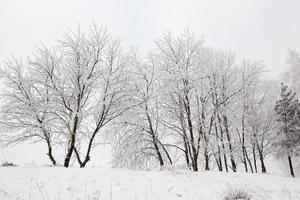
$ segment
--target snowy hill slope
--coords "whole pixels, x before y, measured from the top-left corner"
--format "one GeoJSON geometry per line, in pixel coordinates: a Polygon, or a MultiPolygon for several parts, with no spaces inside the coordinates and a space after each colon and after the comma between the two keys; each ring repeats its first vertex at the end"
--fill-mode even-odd
{"type": "Polygon", "coordinates": [[[264,200],[269,199],[275,200],[300,199],[300,178],[293,178],[270,175],[236,173],[202,172],[195,173],[187,171],[181,170],[145,171],[134,171],[118,169],[87,168],[83,169],[47,168],[28,168],[14,167],[6,168],[2,167],[0,170],[0,199],[4,200],[8,199],[31,200],[104,200],[175,200],[179,199],[186,200],[215,200],[224,199],[224,194],[236,190],[240,190],[249,193],[252,199],[260,199],[264,200]]]}

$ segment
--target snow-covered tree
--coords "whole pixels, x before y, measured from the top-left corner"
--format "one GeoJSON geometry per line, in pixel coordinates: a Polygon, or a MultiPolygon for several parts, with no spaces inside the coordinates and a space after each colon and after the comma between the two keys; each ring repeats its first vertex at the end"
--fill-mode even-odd
{"type": "MultiPolygon", "coordinates": [[[[52,163],[57,164],[52,152],[54,144],[65,148],[64,166],[69,168],[71,161],[77,161],[80,167],[85,167],[91,159],[94,147],[102,143],[104,139],[109,139],[113,147],[113,165],[119,167],[142,168],[168,165],[182,164],[194,171],[215,169],[236,172],[240,163],[245,167],[245,171],[257,172],[259,163],[263,173],[266,172],[265,158],[269,151],[276,122],[274,109],[268,105],[274,103],[273,87],[276,83],[264,80],[262,63],[245,60],[237,63],[233,52],[211,48],[204,45],[203,40],[187,30],[177,37],[169,33],[155,41],[155,46],[147,58],[140,58],[137,51],[123,52],[120,41],[107,32],[106,28],[93,25],[87,34],[80,31],[66,33],[64,37],[51,47],[43,46],[37,49],[25,64],[15,60],[8,61],[2,71],[2,76],[5,87],[0,123],[3,143],[12,144],[28,140],[35,141],[43,141],[47,144],[49,157],[52,163]]],[[[289,156],[290,165],[292,170],[292,157],[298,154],[299,127],[297,123],[299,116],[299,104],[292,93],[287,91],[286,86],[282,86],[282,100],[278,101],[275,108],[281,127],[281,134],[275,144],[285,150],[285,154],[289,156]],[[290,121],[283,121],[285,114],[290,121]],[[294,143],[287,142],[293,139],[294,143]]],[[[290,67],[285,75],[294,90],[298,90],[299,55],[291,50],[289,61],[290,67]]]]}
{"type": "Polygon", "coordinates": [[[125,115],[119,119],[119,123],[117,129],[118,134],[112,138],[114,146],[114,158],[113,160],[114,166],[124,167],[125,166],[132,168],[140,168],[149,167],[149,165],[155,166],[157,163],[161,166],[173,163],[169,153],[162,140],[164,135],[161,125],[161,106],[159,102],[159,94],[158,89],[157,76],[155,73],[155,67],[150,61],[146,63],[139,59],[134,54],[131,58],[131,70],[132,80],[131,84],[134,91],[131,94],[135,106],[130,109],[125,115]]]}
{"type": "Polygon", "coordinates": [[[69,168],[71,157],[75,154],[80,167],[85,167],[90,158],[91,150],[99,143],[95,140],[105,125],[124,113],[129,107],[123,103],[130,99],[126,88],[127,78],[126,68],[128,60],[122,51],[119,40],[114,38],[107,32],[106,28],[93,25],[88,34],[84,34],[79,30],[75,33],[72,32],[65,35],[63,39],[59,40],[58,44],[52,48],[40,48],[36,53],[34,57],[30,59],[30,65],[34,70],[33,76],[40,80],[49,79],[45,86],[51,91],[54,107],[52,111],[60,123],[56,124],[61,129],[63,137],[60,142],[66,146],[66,155],[64,161],[64,166],[69,168]]]}
{"type": "Polygon", "coordinates": [[[198,93],[197,86],[197,82],[204,78],[201,72],[201,59],[202,41],[198,39],[195,35],[188,31],[186,31],[181,36],[177,37],[172,36],[172,34],[167,34],[162,38],[156,41],[156,47],[152,56],[155,57],[155,65],[160,68],[161,80],[161,86],[163,89],[164,100],[163,105],[164,108],[172,117],[168,119],[166,124],[178,134],[181,141],[180,147],[176,145],[178,149],[182,150],[184,152],[187,164],[190,165],[191,169],[198,172],[198,160],[200,149],[200,144],[201,136],[195,120],[197,112],[197,103],[195,99],[198,93]]]}
{"type": "MultiPolygon", "coordinates": [[[[296,92],[296,95],[300,95],[300,53],[295,50],[289,50],[288,52],[287,67],[283,74],[282,79],[283,77],[284,82],[285,82],[289,85],[292,90],[296,92]]],[[[298,98],[300,97],[298,96],[297,96],[298,98]]]]}
{"type": "Polygon", "coordinates": [[[53,147],[56,143],[57,131],[53,125],[57,122],[51,112],[52,106],[51,92],[49,90],[45,85],[49,82],[49,77],[45,77],[45,79],[39,81],[30,76],[31,71],[25,63],[21,60],[11,58],[6,62],[4,67],[1,70],[1,77],[4,84],[4,92],[1,94],[2,98],[2,102],[0,114],[0,128],[2,135],[1,142],[5,145],[13,145],[18,143],[22,143],[26,141],[37,142],[44,142],[47,146],[47,154],[53,165],[56,165],[56,161],[53,155],[53,147]]]}
{"type": "MultiPolygon", "coordinates": [[[[271,143],[274,136],[273,132],[275,131],[276,126],[275,113],[272,105],[275,101],[274,82],[261,79],[262,72],[256,74],[253,78],[250,85],[245,88],[248,94],[243,101],[243,105],[245,106],[243,111],[246,139],[245,145],[246,149],[244,156],[244,160],[248,162],[251,172],[258,172],[258,166],[257,162],[259,161],[261,168],[262,174],[267,172],[265,161],[265,157],[270,153],[271,149],[271,143]]],[[[246,164],[244,162],[246,168],[246,164]]]]}
{"type": "Polygon", "coordinates": [[[279,132],[278,133],[278,137],[274,145],[279,146],[278,155],[286,155],[288,158],[290,172],[293,177],[295,176],[293,168],[292,159],[293,156],[299,156],[300,146],[300,105],[299,100],[295,98],[296,94],[286,86],[283,82],[281,85],[280,99],[276,103],[275,108],[274,108],[277,114],[277,120],[280,124],[279,132]]]}

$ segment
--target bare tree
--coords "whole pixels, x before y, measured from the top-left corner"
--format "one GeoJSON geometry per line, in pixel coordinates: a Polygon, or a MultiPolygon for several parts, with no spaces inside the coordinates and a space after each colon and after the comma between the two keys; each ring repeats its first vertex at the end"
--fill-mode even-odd
{"type": "MultiPolygon", "coordinates": [[[[252,91],[252,95],[250,97],[249,107],[247,113],[248,117],[247,118],[247,122],[251,136],[250,139],[252,144],[253,158],[255,158],[255,152],[257,152],[260,163],[262,173],[266,173],[267,171],[265,163],[265,157],[269,154],[271,149],[272,139],[274,135],[274,129],[276,128],[275,119],[275,114],[272,108],[270,103],[274,101],[274,96],[270,93],[274,90],[270,90],[270,86],[267,85],[263,91],[258,88],[257,89],[252,91]]],[[[256,171],[257,172],[256,164],[256,160],[254,159],[254,163],[256,171]]],[[[261,85],[260,83],[257,87],[261,85]]]]}
{"type": "Polygon", "coordinates": [[[176,121],[177,127],[171,124],[173,129],[177,130],[181,136],[182,140],[183,148],[182,148],[186,155],[186,161],[189,166],[190,164],[193,171],[198,171],[198,160],[201,137],[197,129],[197,126],[194,119],[195,119],[197,112],[196,92],[197,86],[195,83],[202,78],[201,70],[201,57],[202,41],[196,38],[193,34],[187,31],[180,37],[174,37],[170,34],[167,34],[161,39],[156,42],[156,48],[153,55],[155,56],[157,65],[161,67],[161,73],[163,74],[162,85],[165,89],[166,100],[170,100],[166,103],[168,112],[175,114],[174,118],[176,121]]]}
{"type": "Polygon", "coordinates": [[[125,112],[128,108],[122,108],[122,101],[126,101],[126,95],[125,88],[127,79],[123,75],[127,60],[125,56],[123,56],[119,41],[112,38],[104,27],[92,26],[88,35],[86,35],[79,30],[75,33],[66,34],[56,47],[52,48],[41,48],[30,62],[40,79],[45,79],[47,76],[50,82],[44,85],[50,89],[53,96],[53,100],[56,106],[52,112],[60,122],[60,126],[64,133],[65,138],[63,143],[67,144],[66,155],[64,161],[64,166],[68,168],[74,151],[81,168],[85,166],[90,159],[91,150],[94,146],[96,137],[100,132],[100,129],[111,121],[125,112]],[[83,158],[79,157],[84,147],[83,141],[87,141],[87,147],[83,158]],[[94,123],[94,127],[89,125],[94,123]]]}
{"type": "Polygon", "coordinates": [[[228,153],[230,161],[232,170],[236,172],[236,162],[234,156],[234,148],[233,135],[230,129],[230,121],[228,118],[231,112],[231,105],[234,100],[235,96],[239,94],[241,87],[237,84],[236,80],[237,76],[237,71],[235,66],[235,62],[234,55],[230,52],[226,52],[214,50],[210,50],[211,54],[207,72],[209,83],[211,90],[211,102],[213,106],[215,119],[214,122],[214,130],[216,138],[216,142],[218,143],[216,152],[218,153],[216,160],[220,171],[222,163],[221,153],[222,151],[224,166],[226,171],[228,172],[228,153]]]}
{"type": "Polygon", "coordinates": [[[102,59],[103,64],[101,72],[97,77],[97,84],[93,85],[95,91],[94,102],[92,102],[90,108],[94,117],[93,121],[95,125],[91,127],[87,135],[88,139],[88,145],[83,159],[80,158],[79,150],[81,143],[78,143],[78,145],[75,149],[76,156],[79,163],[81,167],[85,167],[86,163],[90,160],[90,155],[92,147],[96,144],[95,141],[96,136],[99,135],[101,130],[108,124],[125,113],[131,108],[135,106],[133,100],[131,89],[128,85],[129,78],[127,68],[129,63],[128,56],[123,54],[121,48],[120,44],[118,40],[114,40],[109,43],[107,50],[104,57],[100,59],[102,59]]]}
{"type": "Polygon", "coordinates": [[[121,133],[117,138],[113,137],[114,143],[117,141],[117,145],[115,145],[114,165],[119,166],[128,166],[132,168],[141,167],[145,167],[144,163],[148,161],[154,162],[152,158],[156,159],[161,167],[167,164],[172,164],[172,160],[170,155],[162,140],[163,135],[161,133],[162,131],[160,119],[161,109],[159,103],[159,98],[157,90],[158,89],[156,76],[153,64],[149,60],[149,63],[145,63],[139,60],[135,54],[131,59],[132,69],[132,84],[133,90],[132,97],[136,105],[119,120],[122,128],[118,127],[121,133]],[[134,151],[132,151],[132,145],[127,149],[128,142],[132,143],[133,141],[135,146],[134,151]],[[122,154],[122,159],[120,154],[122,154]]]}
{"type": "Polygon", "coordinates": [[[1,77],[4,83],[5,91],[2,95],[3,103],[1,109],[1,116],[0,127],[4,137],[2,141],[7,145],[12,145],[26,141],[43,142],[47,145],[47,154],[53,166],[57,164],[52,152],[57,130],[52,126],[55,121],[50,112],[51,108],[51,101],[50,93],[47,87],[43,86],[50,80],[48,78],[44,79],[42,83],[37,81],[29,76],[31,70],[22,61],[14,58],[7,60],[6,65],[1,70],[1,77]]]}
{"type": "Polygon", "coordinates": [[[264,161],[265,156],[270,152],[270,147],[272,136],[272,132],[274,131],[275,125],[274,113],[272,109],[269,105],[274,101],[274,97],[271,92],[270,81],[265,81],[264,65],[260,62],[243,61],[242,66],[240,69],[240,80],[242,88],[241,92],[237,100],[236,115],[236,130],[239,140],[239,145],[241,149],[241,160],[244,165],[246,172],[251,171],[252,173],[258,171],[257,160],[259,159],[263,174],[266,172],[266,167],[264,161]]]}

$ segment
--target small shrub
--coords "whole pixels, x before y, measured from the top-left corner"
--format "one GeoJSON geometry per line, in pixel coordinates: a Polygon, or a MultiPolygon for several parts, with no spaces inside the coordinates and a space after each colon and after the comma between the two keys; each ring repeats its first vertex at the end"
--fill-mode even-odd
{"type": "Polygon", "coordinates": [[[1,167],[6,167],[17,166],[11,162],[3,162],[1,165],[1,167]]]}
{"type": "Polygon", "coordinates": [[[251,200],[251,195],[246,191],[242,189],[234,189],[232,190],[231,190],[225,193],[224,198],[224,200],[251,200]]]}

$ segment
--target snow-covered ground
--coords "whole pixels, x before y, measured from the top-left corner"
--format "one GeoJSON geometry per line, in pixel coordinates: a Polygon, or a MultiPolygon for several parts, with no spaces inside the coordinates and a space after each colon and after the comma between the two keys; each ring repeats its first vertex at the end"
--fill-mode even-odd
{"type": "Polygon", "coordinates": [[[134,171],[119,169],[87,168],[83,169],[74,168],[72,169],[67,169],[59,167],[53,168],[33,168],[11,167],[2,167],[0,170],[0,199],[4,200],[8,199],[29,200],[107,200],[174,200],[178,199],[187,200],[215,200],[224,199],[224,195],[230,192],[237,190],[244,191],[250,194],[251,199],[260,199],[264,200],[268,199],[277,200],[300,199],[300,178],[294,178],[271,175],[236,173],[202,172],[197,173],[183,170],[176,170],[172,169],[157,171],[134,171]]]}

